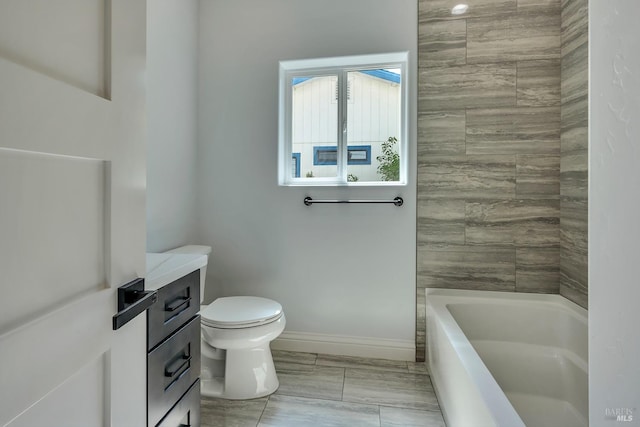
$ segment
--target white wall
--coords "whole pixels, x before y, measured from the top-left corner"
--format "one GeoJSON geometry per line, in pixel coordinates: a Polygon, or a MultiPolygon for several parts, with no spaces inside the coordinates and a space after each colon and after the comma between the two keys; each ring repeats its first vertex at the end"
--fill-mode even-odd
{"type": "Polygon", "coordinates": [[[640,112],[640,37],[638,29],[640,5],[636,0],[618,0],[614,2],[591,0],[589,4],[590,93],[589,238],[589,286],[590,426],[640,425],[640,339],[640,287],[638,269],[640,257],[640,228],[638,220],[640,216],[640,127],[638,119],[640,112]],[[620,413],[633,416],[632,422],[621,422],[608,418],[618,409],[620,413]]]}
{"type": "Polygon", "coordinates": [[[277,187],[278,61],[282,60],[402,51],[410,51],[410,94],[416,94],[417,4],[416,0],[200,0],[199,137],[198,243],[212,245],[213,251],[208,270],[206,300],[223,295],[255,295],[273,298],[282,303],[287,317],[286,334],[338,341],[343,337],[358,337],[361,342],[402,347],[413,357],[415,321],[415,255],[416,223],[415,158],[416,148],[415,99],[411,100],[410,185],[402,187],[364,188],[323,188],[277,187]],[[307,195],[317,198],[392,198],[398,195],[404,196],[405,204],[401,209],[390,205],[329,205],[303,206],[303,198],[307,195]]]}
{"type": "Polygon", "coordinates": [[[191,242],[195,239],[196,166],[197,72],[197,48],[198,0],[149,0],[147,4],[147,119],[148,142],[147,147],[147,251],[152,252],[162,251],[191,242]]]}

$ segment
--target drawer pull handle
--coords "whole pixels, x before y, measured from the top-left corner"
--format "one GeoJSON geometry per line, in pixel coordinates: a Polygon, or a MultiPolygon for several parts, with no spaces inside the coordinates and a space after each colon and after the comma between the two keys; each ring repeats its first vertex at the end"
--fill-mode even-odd
{"type": "MultiPolygon", "coordinates": [[[[175,311],[189,303],[191,299],[191,297],[179,297],[170,302],[165,304],[165,311],[170,312],[171,312],[175,311]]],[[[185,307],[179,311],[181,311],[187,308],[185,307]]]]}
{"type": "Polygon", "coordinates": [[[182,370],[183,367],[190,363],[191,356],[182,355],[182,358],[178,359],[165,368],[165,377],[172,377],[182,370]]]}

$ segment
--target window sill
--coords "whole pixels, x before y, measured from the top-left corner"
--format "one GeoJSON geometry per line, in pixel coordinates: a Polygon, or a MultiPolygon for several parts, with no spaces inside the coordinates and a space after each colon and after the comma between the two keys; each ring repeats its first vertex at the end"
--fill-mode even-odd
{"type": "Polygon", "coordinates": [[[350,182],[346,183],[340,182],[323,181],[319,182],[295,182],[279,183],[279,186],[284,187],[352,187],[356,188],[363,187],[379,187],[383,188],[394,187],[405,187],[409,184],[403,181],[391,182],[350,182]]]}

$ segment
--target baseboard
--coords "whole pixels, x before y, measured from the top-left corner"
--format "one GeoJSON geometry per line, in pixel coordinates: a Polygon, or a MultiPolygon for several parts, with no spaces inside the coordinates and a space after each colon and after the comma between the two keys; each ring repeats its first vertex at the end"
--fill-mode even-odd
{"type": "Polygon", "coordinates": [[[270,344],[272,349],[280,350],[327,354],[409,361],[415,361],[415,343],[411,340],[400,340],[334,335],[290,331],[286,331],[270,344]]]}

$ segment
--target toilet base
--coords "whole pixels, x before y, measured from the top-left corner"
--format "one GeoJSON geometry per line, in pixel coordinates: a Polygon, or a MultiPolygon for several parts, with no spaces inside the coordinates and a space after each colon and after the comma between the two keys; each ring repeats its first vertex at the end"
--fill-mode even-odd
{"type": "MultiPolygon", "coordinates": [[[[238,350],[226,350],[225,359],[225,377],[212,377],[204,375],[208,362],[214,363],[203,354],[202,360],[203,374],[201,381],[201,394],[205,396],[236,400],[252,399],[267,396],[275,392],[279,388],[279,383],[268,342],[257,347],[238,350]]],[[[203,340],[202,345],[208,345],[203,340]]]]}

